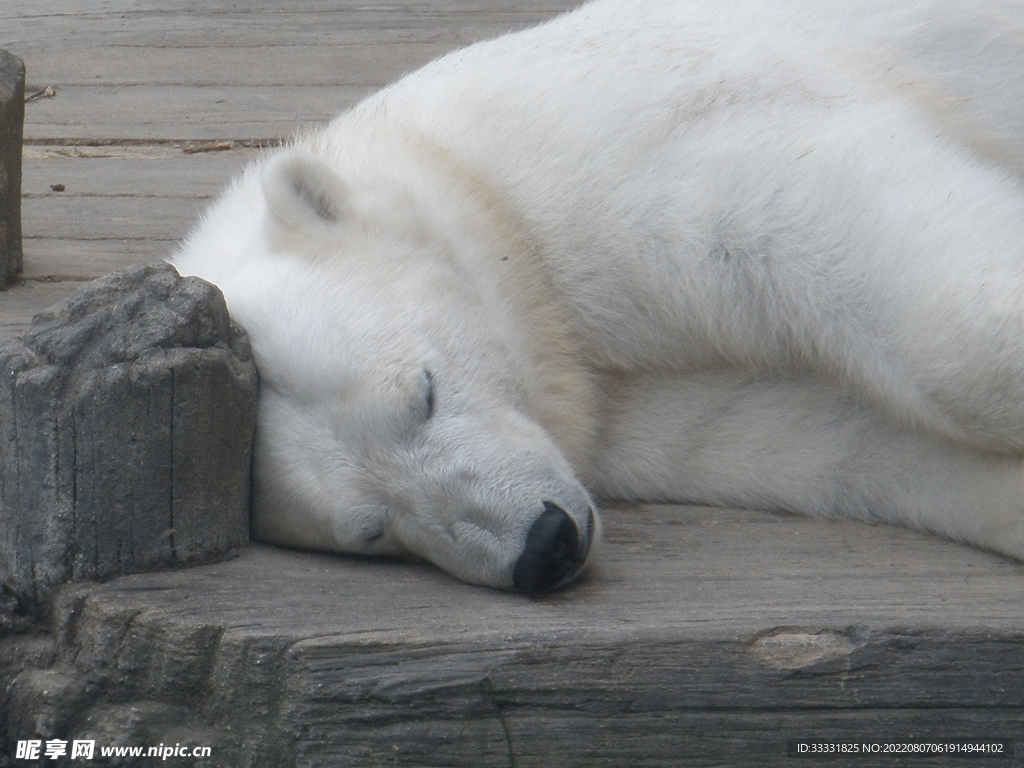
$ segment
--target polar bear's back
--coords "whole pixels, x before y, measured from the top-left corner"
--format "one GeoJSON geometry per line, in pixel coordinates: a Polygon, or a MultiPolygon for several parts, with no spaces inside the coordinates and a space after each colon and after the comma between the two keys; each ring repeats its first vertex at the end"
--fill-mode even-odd
{"type": "MultiPolygon", "coordinates": [[[[928,221],[942,221],[936,181],[921,172],[941,168],[941,186],[965,191],[983,211],[1014,197],[992,165],[1016,167],[1024,132],[1015,120],[1024,94],[1013,76],[1024,64],[1015,35],[1024,6],[983,2],[964,10],[945,0],[892,7],[875,0],[822,4],[809,0],[753,0],[623,3],[600,0],[539,27],[452,53],[390,87],[335,122],[321,140],[351,159],[350,127],[383,119],[431,137],[509,202],[552,263],[553,279],[570,302],[574,325],[596,353],[616,365],[651,364],[667,358],[688,365],[718,364],[696,354],[710,347],[730,361],[772,356],[778,341],[794,334],[763,317],[719,308],[800,305],[809,281],[836,286],[837,245],[848,275],[885,274],[876,260],[902,238],[903,224],[877,210],[885,200],[928,221]],[[769,254],[773,247],[781,258],[744,262],[793,266],[793,275],[747,274],[736,284],[711,255],[769,254]],[[836,213],[871,210],[853,222],[836,213]],[[634,360],[637,349],[650,351],[651,360],[634,360]],[[779,286],[793,295],[760,295],[779,286]],[[646,297],[640,311],[632,296],[646,297]]],[[[806,317],[799,327],[816,328],[821,318],[806,317]]],[[[823,297],[843,305],[844,294],[823,297]]]]}
{"type": "MultiPolygon", "coordinates": [[[[579,165],[573,150],[587,145],[586,134],[573,134],[570,127],[628,125],[629,142],[649,144],[635,134],[638,114],[657,130],[661,112],[684,109],[720,108],[727,100],[742,101],[755,91],[778,100],[834,95],[869,86],[929,101],[936,117],[952,124],[953,133],[986,134],[977,144],[1005,143],[999,153],[1017,170],[1024,168],[1024,24],[1024,3],[1001,0],[894,2],[890,0],[844,0],[826,4],[811,0],[648,1],[627,4],[598,0],[543,25],[452,53],[393,85],[362,105],[363,110],[386,108],[437,131],[469,154],[494,155],[489,141],[515,137],[517,152],[505,147],[511,168],[522,167],[522,158],[543,156],[548,164],[563,144],[568,168],[579,165]]],[[[593,147],[607,159],[605,147],[593,147]]],[[[545,165],[547,172],[564,170],[545,165]]]]}

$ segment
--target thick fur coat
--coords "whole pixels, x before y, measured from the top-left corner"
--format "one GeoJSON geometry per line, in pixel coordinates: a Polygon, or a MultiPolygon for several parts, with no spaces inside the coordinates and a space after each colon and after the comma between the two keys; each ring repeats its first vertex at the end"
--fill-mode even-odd
{"type": "Polygon", "coordinates": [[[536,28],[459,50],[413,73],[245,171],[172,259],[182,272],[206,277],[224,290],[231,313],[250,333],[261,381],[255,460],[254,534],[265,541],[314,549],[424,557],[470,582],[535,591],[556,587],[577,573],[594,551],[601,524],[593,501],[609,498],[745,506],[904,524],[1024,559],[1024,85],[1024,5],[1011,3],[773,0],[597,1],[536,28]]]}

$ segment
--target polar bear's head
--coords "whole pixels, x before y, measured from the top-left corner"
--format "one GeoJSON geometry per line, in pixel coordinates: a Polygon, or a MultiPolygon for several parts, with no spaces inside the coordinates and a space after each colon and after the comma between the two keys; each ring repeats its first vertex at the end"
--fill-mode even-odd
{"type": "Polygon", "coordinates": [[[222,287],[232,314],[248,331],[261,378],[254,457],[254,537],[271,543],[360,554],[423,557],[468,582],[532,592],[554,589],[580,573],[600,534],[592,502],[566,457],[587,427],[586,376],[574,368],[561,340],[538,337],[554,320],[536,324],[523,316],[537,309],[519,305],[477,260],[487,258],[504,268],[508,253],[485,253],[502,238],[473,223],[479,216],[425,197],[414,185],[341,173],[308,153],[291,149],[246,174],[214,209],[174,261],[181,271],[203,276],[222,287]]]}

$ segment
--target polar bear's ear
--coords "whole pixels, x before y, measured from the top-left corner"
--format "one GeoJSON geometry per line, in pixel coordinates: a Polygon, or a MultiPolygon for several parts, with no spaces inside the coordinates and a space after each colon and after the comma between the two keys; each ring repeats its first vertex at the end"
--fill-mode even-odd
{"type": "Polygon", "coordinates": [[[262,182],[271,222],[285,233],[307,230],[311,227],[333,226],[344,222],[347,212],[349,192],[343,180],[326,164],[299,150],[291,150],[271,159],[263,170],[262,182]]]}

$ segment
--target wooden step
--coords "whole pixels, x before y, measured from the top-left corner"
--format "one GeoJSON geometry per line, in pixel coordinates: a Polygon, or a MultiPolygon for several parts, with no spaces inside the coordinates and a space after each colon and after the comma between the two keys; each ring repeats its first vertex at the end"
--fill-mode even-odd
{"type": "MultiPolygon", "coordinates": [[[[571,588],[538,598],[469,586],[428,565],[285,551],[253,544],[232,561],[188,570],[123,577],[102,585],[72,585],[55,606],[56,662],[49,670],[23,672],[11,688],[15,719],[9,728],[26,739],[36,723],[51,723],[59,738],[211,746],[214,765],[621,766],[759,766],[784,764],[790,738],[853,743],[1011,739],[1024,733],[1024,567],[1004,558],[893,527],[817,521],[791,515],[678,506],[617,505],[606,512],[606,534],[598,567],[571,588]]],[[[857,758],[828,765],[897,765],[892,758],[857,758]]],[[[916,759],[912,765],[951,764],[916,759]]]]}

